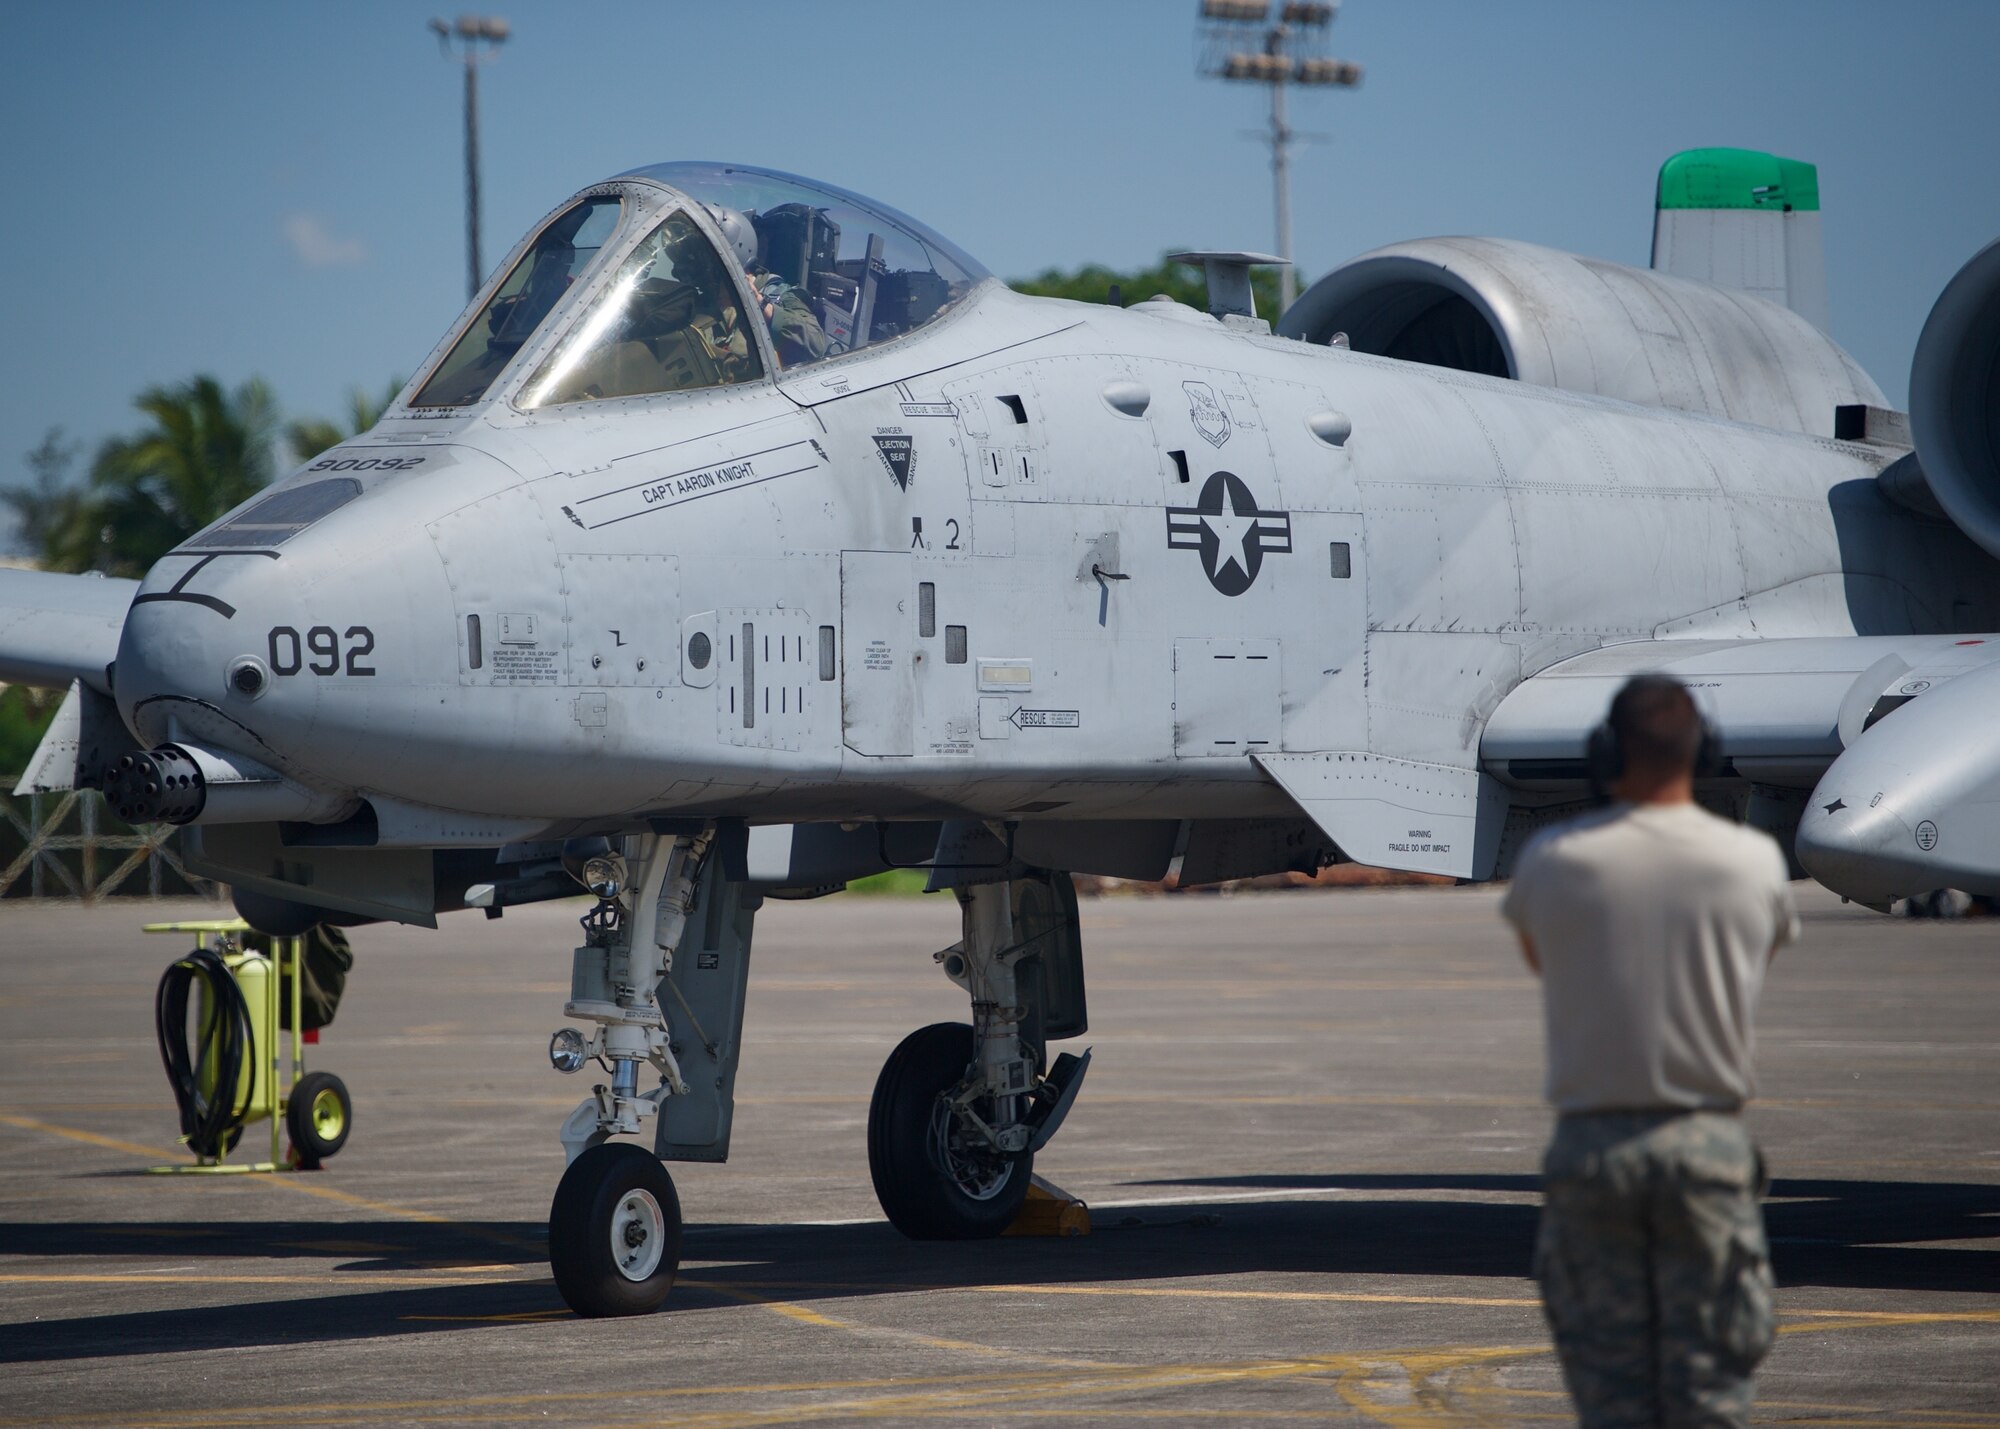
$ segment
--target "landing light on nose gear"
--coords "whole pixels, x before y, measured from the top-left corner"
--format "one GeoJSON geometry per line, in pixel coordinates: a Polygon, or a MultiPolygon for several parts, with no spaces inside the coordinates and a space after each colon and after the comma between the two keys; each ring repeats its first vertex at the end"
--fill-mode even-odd
{"type": "Polygon", "coordinates": [[[552,1066],[559,1072],[570,1074],[580,1071],[588,1058],[588,1045],[582,1035],[574,1029],[565,1027],[552,1034],[549,1047],[549,1055],[552,1066]]]}

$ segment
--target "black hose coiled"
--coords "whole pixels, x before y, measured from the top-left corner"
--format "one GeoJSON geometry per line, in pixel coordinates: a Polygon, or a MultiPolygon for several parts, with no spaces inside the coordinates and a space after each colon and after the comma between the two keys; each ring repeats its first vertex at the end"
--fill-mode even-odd
{"type": "Polygon", "coordinates": [[[242,1068],[255,1053],[248,1008],[236,980],[219,954],[199,947],[168,966],[156,992],[156,1029],[164,1068],[179,1109],[183,1140],[199,1157],[216,1158],[227,1149],[246,1109],[235,1101],[242,1068]],[[189,1046],[189,996],[198,978],[205,984],[207,1012],[199,1033],[200,1046],[189,1046]],[[213,1066],[212,1092],[205,1096],[200,1089],[201,1068],[213,1066]]]}

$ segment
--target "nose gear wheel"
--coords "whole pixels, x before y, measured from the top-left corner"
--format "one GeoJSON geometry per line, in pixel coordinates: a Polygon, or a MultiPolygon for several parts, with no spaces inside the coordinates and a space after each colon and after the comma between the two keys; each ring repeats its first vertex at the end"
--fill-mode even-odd
{"type": "Polygon", "coordinates": [[[550,1261],[556,1284],[566,1303],[581,1317],[598,1317],[647,1314],[662,1305],[677,1275],[682,1227],[681,1209],[671,1177],[653,1154],[631,1143],[608,1143],[585,1150],[569,1166],[558,1187],[550,1211],[550,1261]]]}

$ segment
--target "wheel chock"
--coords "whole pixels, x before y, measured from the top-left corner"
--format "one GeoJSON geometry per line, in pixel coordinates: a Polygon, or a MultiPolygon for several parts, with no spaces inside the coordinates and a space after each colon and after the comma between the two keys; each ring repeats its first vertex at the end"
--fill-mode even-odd
{"type": "Polygon", "coordinates": [[[1090,1235],[1091,1221],[1087,1203],[1065,1192],[1039,1175],[1034,1175],[1025,1199],[1018,1213],[1001,1234],[1011,1237],[1077,1237],[1090,1235]]]}

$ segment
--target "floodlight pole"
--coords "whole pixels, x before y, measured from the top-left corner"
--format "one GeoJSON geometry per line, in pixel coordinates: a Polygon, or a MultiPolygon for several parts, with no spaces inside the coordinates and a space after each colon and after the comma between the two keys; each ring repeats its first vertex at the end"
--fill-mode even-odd
{"type": "Polygon", "coordinates": [[[464,140],[468,282],[468,299],[476,296],[483,281],[484,268],[481,252],[481,212],[477,104],[477,68],[482,59],[489,58],[510,35],[508,22],[500,18],[461,15],[452,26],[439,19],[430,20],[429,27],[438,37],[442,49],[449,53],[454,38],[460,42],[464,77],[464,140]]]}
{"type": "Polygon", "coordinates": [[[1223,80],[1261,83],[1270,89],[1270,118],[1267,134],[1274,180],[1275,244],[1278,256],[1286,260],[1279,273],[1281,311],[1291,305],[1297,294],[1297,274],[1292,266],[1293,232],[1290,188],[1290,152],[1299,135],[1288,123],[1288,90],[1294,85],[1351,87],[1360,82],[1361,67],[1325,54],[1329,29],[1338,9],[1338,0],[1199,0],[1197,71],[1223,80]]]}
{"type": "Polygon", "coordinates": [[[481,212],[480,196],[477,109],[477,67],[472,49],[468,48],[464,58],[464,155],[465,159],[468,289],[468,299],[477,294],[483,269],[480,226],[481,212]]]}

